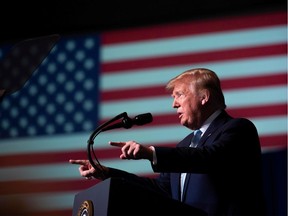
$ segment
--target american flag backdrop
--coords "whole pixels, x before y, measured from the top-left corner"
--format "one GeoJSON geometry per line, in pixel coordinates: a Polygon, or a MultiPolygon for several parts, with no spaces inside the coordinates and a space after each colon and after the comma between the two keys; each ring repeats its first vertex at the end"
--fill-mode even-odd
{"type": "Polygon", "coordinates": [[[130,117],[143,113],[150,112],[153,116],[153,122],[144,126],[136,126],[130,129],[117,129],[101,133],[95,138],[94,150],[102,165],[118,168],[144,176],[154,176],[149,162],[143,161],[119,160],[120,149],[108,145],[108,141],[120,141],[135,140],[145,145],[174,146],[190,131],[179,124],[176,113],[172,106],[172,99],[165,91],[165,85],[169,79],[190,68],[205,67],[214,70],[221,79],[228,111],[233,117],[246,117],[254,122],[259,132],[263,155],[287,149],[287,14],[282,12],[260,14],[193,21],[140,28],[88,34],[62,36],[50,53],[23,88],[15,93],[5,97],[1,103],[0,178],[0,215],[71,215],[75,195],[98,182],[89,181],[80,177],[77,166],[68,163],[68,159],[87,159],[87,141],[92,131],[100,124],[123,112],[127,112],[130,117]]]}

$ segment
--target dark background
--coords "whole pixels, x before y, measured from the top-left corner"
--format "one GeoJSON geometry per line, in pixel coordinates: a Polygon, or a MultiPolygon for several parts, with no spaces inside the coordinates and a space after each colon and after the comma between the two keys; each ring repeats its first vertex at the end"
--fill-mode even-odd
{"type": "MultiPolygon", "coordinates": [[[[0,43],[14,43],[25,39],[52,34],[77,34],[93,32],[99,32],[146,26],[196,20],[202,20],[220,17],[228,17],[233,15],[254,14],[259,12],[287,11],[287,0],[215,0],[210,1],[206,0],[195,1],[155,1],[116,1],[76,0],[68,1],[64,0],[52,1],[54,0],[31,1],[2,0],[0,3],[0,43]]],[[[266,169],[264,173],[264,185],[273,185],[274,187],[269,187],[265,188],[265,192],[269,206],[267,206],[270,215],[287,215],[287,149],[276,154],[272,153],[264,154],[264,166],[266,169]],[[275,182],[276,178],[280,182],[275,182]],[[275,167],[280,169],[273,169],[275,167]]]]}
{"type": "Polygon", "coordinates": [[[52,0],[30,1],[3,0],[0,4],[0,26],[1,30],[0,39],[1,43],[8,42],[12,42],[33,37],[55,34],[74,34],[94,32],[99,32],[124,28],[131,28],[143,26],[200,19],[201,20],[214,17],[253,13],[267,11],[282,10],[287,11],[287,1],[283,0],[227,0],[173,1],[169,0],[155,1],[116,1],[78,0],[60,0],[56,1],[52,0]]]}

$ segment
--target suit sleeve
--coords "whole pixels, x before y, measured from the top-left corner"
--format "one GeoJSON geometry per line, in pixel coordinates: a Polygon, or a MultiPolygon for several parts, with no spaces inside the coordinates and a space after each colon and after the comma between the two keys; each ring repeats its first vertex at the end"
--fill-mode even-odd
{"type": "Polygon", "coordinates": [[[155,150],[157,158],[157,164],[151,166],[155,172],[192,172],[197,173],[218,172],[223,170],[227,171],[231,167],[242,170],[258,161],[261,156],[261,151],[258,134],[256,128],[252,122],[247,119],[241,118],[236,119],[232,119],[221,126],[216,128],[206,140],[198,148],[182,147],[171,148],[165,147],[155,147],[155,150]]]}

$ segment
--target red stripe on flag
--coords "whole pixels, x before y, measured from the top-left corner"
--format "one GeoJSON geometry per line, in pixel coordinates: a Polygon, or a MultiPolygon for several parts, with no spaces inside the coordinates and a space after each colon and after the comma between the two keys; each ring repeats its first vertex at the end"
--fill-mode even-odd
{"type": "Polygon", "coordinates": [[[253,57],[268,56],[272,55],[287,54],[287,44],[276,44],[272,45],[261,46],[253,47],[221,50],[205,52],[200,52],[188,54],[177,55],[162,57],[144,58],[146,59],[134,60],[118,61],[111,63],[105,63],[105,62],[101,64],[101,72],[104,74],[108,73],[112,73],[136,69],[143,68],[163,67],[173,65],[189,64],[193,64],[202,62],[225,61],[225,60],[238,59],[253,57]]]}
{"type": "Polygon", "coordinates": [[[205,20],[191,22],[185,22],[177,23],[166,25],[160,25],[134,29],[136,30],[122,30],[106,32],[102,33],[101,42],[103,45],[110,44],[130,42],[142,40],[154,39],[163,38],[174,37],[193,34],[199,34],[223,31],[244,29],[245,28],[250,28],[283,24],[287,23],[287,12],[283,11],[278,12],[272,12],[264,13],[248,16],[235,16],[225,17],[221,19],[205,20]]]}
{"type": "Polygon", "coordinates": [[[167,95],[167,91],[166,93],[164,84],[163,86],[159,85],[161,86],[154,86],[136,87],[132,89],[119,89],[107,91],[102,91],[100,95],[101,100],[102,102],[111,101],[118,101],[137,98],[138,99],[144,97],[152,97],[164,95],[167,95]]]}
{"type": "MultiPolygon", "coordinates": [[[[71,191],[75,192],[75,196],[78,190],[80,193],[81,191],[93,186],[101,181],[97,179],[88,180],[84,178],[79,175],[79,179],[75,180],[68,179],[56,181],[55,180],[47,181],[49,180],[44,181],[40,180],[26,181],[7,181],[1,182],[0,193],[1,196],[4,195],[18,194],[18,195],[27,193],[31,193],[35,194],[40,193],[63,192],[67,192],[71,191]]],[[[153,174],[152,174],[148,176],[153,176],[153,174]]]]}
{"type": "MultiPolygon", "coordinates": [[[[6,155],[0,156],[0,167],[5,167],[22,166],[38,164],[37,165],[43,164],[58,163],[60,162],[67,163],[67,166],[69,166],[69,159],[78,159],[87,158],[86,147],[86,143],[83,143],[83,151],[75,151],[71,150],[68,152],[48,152],[26,153],[20,154],[6,155]]],[[[87,139],[88,141],[88,136],[87,139]]]]}
{"type": "Polygon", "coordinates": [[[283,85],[287,84],[287,73],[273,74],[271,71],[271,74],[267,75],[255,76],[247,77],[243,77],[235,79],[224,79],[221,81],[221,85],[224,90],[233,89],[249,88],[266,87],[279,85],[283,85]]]}
{"type": "Polygon", "coordinates": [[[262,148],[267,147],[272,147],[283,148],[287,148],[287,134],[283,134],[281,135],[269,135],[261,136],[260,139],[261,146],[262,148]]]}
{"type": "Polygon", "coordinates": [[[287,105],[286,103],[284,104],[277,104],[265,105],[249,107],[245,107],[229,109],[230,108],[227,109],[228,113],[235,117],[244,117],[248,118],[265,117],[274,116],[287,115],[287,105]]]}

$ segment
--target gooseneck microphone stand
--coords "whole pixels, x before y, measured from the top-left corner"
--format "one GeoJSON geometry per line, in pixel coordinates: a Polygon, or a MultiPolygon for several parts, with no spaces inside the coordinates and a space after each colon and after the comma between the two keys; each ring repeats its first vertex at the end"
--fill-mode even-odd
{"type": "Polygon", "coordinates": [[[117,128],[124,128],[128,129],[132,127],[134,125],[143,125],[152,122],[153,118],[151,113],[146,113],[135,116],[133,119],[129,118],[126,112],[123,112],[96,128],[90,136],[88,141],[87,152],[89,161],[92,166],[95,170],[100,171],[103,178],[105,177],[104,170],[103,166],[102,166],[97,158],[95,153],[93,150],[94,139],[95,139],[97,135],[104,131],[105,131],[117,128]],[[110,125],[113,122],[120,119],[121,118],[123,118],[121,122],[110,125]]]}
{"type": "Polygon", "coordinates": [[[97,158],[95,153],[93,149],[94,140],[98,134],[99,134],[103,131],[105,131],[105,128],[111,124],[113,122],[121,118],[123,118],[122,123],[124,124],[122,125],[128,124],[127,127],[127,128],[131,127],[129,124],[129,120],[128,116],[126,112],[124,112],[120,114],[111,119],[106,122],[102,124],[94,130],[90,136],[88,141],[87,142],[87,152],[89,161],[93,168],[98,171],[100,170],[103,178],[105,177],[104,170],[103,166],[102,166],[97,158]]]}

